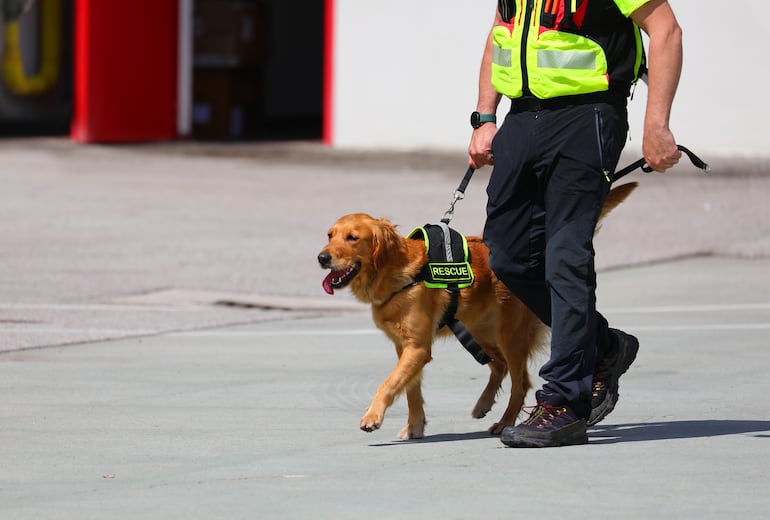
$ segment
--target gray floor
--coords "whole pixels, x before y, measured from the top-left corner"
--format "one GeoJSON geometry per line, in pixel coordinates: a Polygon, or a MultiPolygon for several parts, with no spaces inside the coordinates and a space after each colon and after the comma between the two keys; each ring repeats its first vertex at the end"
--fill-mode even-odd
{"type": "MultiPolygon", "coordinates": [[[[4,246],[0,264],[0,478],[0,518],[202,518],[590,518],[763,518],[770,512],[767,495],[770,371],[770,221],[766,204],[770,181],[765,175],[699,175],[685,169],[667,176],[636,176],[642,187],[610,218],[597,239],[600,307],[613,324],[639,336],[642,346],[637,361],[622,380],[619,408],[590,433],[590,445],[551,450],[510,450],[484,432],[502,409],[479,421],[468,416],[487,375],[454,341],[437,343],[424,385],[429,423],[425,440],[406,442],[395,439],[405,420],[405,402],[397,401],[377,433],[359,432],[358,419],[396,358],[391,344],[373,327],[368,312],[343,293],[328,298],[321,290],[322,271],[314,264],[327,228],[339,214],[362,209],[400,222],[402,232],[440,217],[463,170],[449,172],[392,157],[369,162],[303,147],[265,149],[161,147],[79,147],[57,140],[0,142],[0,241],[4,246]]],[[[483,172],[478,172],[454,223],[462,231],[473,234],[483,224],[483,172]]]]}

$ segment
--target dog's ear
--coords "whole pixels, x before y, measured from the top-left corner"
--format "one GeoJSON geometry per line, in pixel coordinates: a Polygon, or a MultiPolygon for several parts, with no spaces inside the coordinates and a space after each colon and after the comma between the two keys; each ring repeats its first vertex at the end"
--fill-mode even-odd
{"type": "Polygon", "coordinates": [[[387,219],[377,219],[373,226],[373,246],[372,255],[373,267],[377,270],[392,261],[393,257],[401,251],[402,245],[402,239],[398,234],[394,225],[390,223],[387,219]]]}

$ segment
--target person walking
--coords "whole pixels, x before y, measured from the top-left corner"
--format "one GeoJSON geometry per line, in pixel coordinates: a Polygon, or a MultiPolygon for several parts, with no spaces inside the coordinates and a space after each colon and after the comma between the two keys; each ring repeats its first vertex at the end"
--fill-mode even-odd
{"type": "Polygon", "coordinates": [[[490,250],[490,265],[497,277],[551,329],[550,357],[539,372],[545,383],[536,394],[537,403],[527,420],[503,430],[500,440],[509,447],[550,447],[587,443],[587,428],[605,418],[614,408],[619,396],[619,379],[635,359],[640,344],[634,336],[609,327],[607,320],[596,310],[596,281],[593,241],[595,227],[629,130],[626,102],[634,83],[646,72],[649,79],[642,148],[647,165],[661,173],[678,163],[680,155],[668,122],[682,67],[681,29],[667,0],[499,0],[481,63],[477,106],[471,117],[473,131],[468,151],[470,167],[494,166],[489,182],[484,239],[490,250]],[[495,113],[503,96],[510,99],[510,110],[498,130],[495,113]],[[644,51],[640,29],[649,37],[648,53],[644,51]]]}

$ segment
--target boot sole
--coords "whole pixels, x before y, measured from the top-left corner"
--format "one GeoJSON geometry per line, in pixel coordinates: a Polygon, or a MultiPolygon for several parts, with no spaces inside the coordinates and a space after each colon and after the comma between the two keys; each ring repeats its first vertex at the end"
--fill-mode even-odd
{"type": "Polygon", "coordinates": [[[564,428],[551,437],[528,436],[525,432],[517,432],[514,426],[509,434],[504,430],[501,436],[501,442],[509,447],[522,448],[532,448],[555,447],[574,445],[579,445],[588,443],[588,438],[585,421],[581,420],[564,428]]]}

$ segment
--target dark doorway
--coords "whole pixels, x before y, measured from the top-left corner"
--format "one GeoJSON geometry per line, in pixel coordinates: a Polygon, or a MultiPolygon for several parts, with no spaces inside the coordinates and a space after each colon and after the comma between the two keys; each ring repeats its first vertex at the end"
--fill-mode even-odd
{"type": "Polygon", "coordinates": [[[321,139],[322,130],[323,29],[324,3],[318,0],[299,0],[292,2],[277,0],[196,0],[194,5],[193,100],[193,138],[211,140],[268,140],[321,139]]]}

